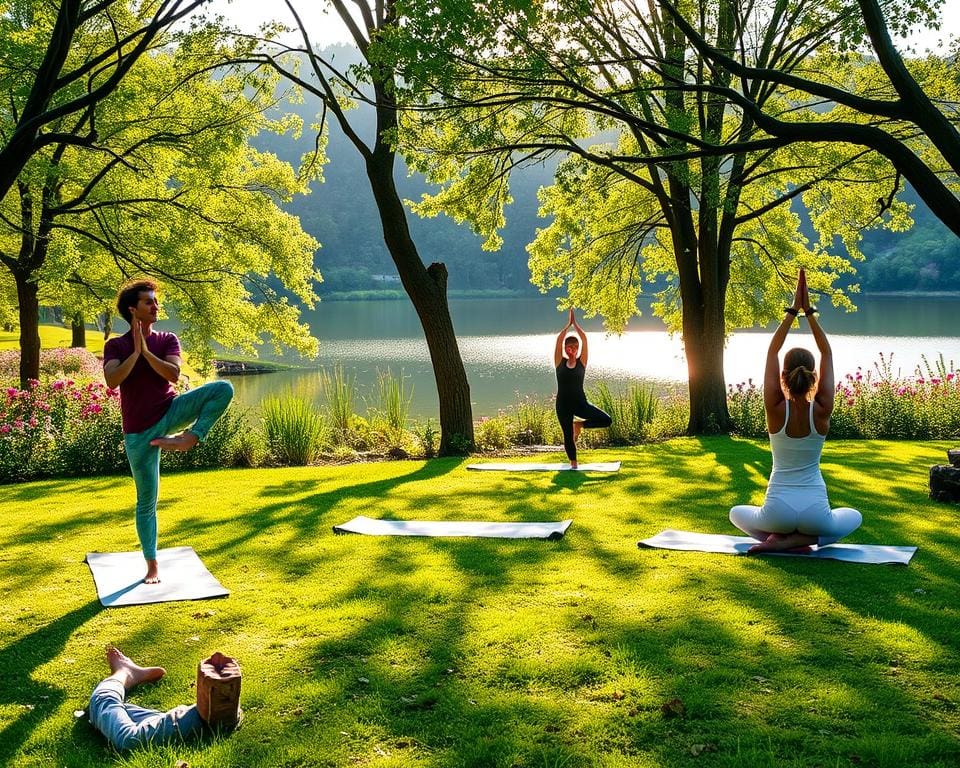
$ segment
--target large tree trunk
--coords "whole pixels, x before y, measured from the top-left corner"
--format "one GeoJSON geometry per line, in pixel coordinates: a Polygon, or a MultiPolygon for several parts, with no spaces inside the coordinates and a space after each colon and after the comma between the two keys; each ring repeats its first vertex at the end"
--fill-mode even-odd
{"type": "Polygon", "coordinates": [[[71,320],[71,347],[78,348],[86,348],[86,332],[84,318],[81,313],[76,313],[71,320]]]}
{"type": "Polygon", "coordinates": [[[469,384],[460,353],[447,301],[447,269],[441,262],[425,268],[409,232],[405,212],[393,178],[394,153],[382,144],[367,160],[367,171],[381,220],[385,242],[396,265],[401,281],[415,308],[421,323],[430,354],[438,392],[441,435],[439,455],[461,454],[472,449],[474,438],[469,384]]]}
{"type": "Polygon", "coordinates": [[[684,306],[684,347],[688,368],[690,415],[687,432],[692,435],[713,434],[729,431],[731,424],[727,404],[727,394],[723,367],[724,351],[724,337],[722,323],[718,328],[715,323],[705,322],[703,309],[689,309],[684,306]]]}
{"type": "Polygon", "coordinates": [[[30,379],[39,379],[40,358],[39,313],[38,286],[20,271],[14,273],[18,299],[20,334],[19,338],[20,346],[20,362],[19,371],[21,388],[26,388],[30,379]]]}

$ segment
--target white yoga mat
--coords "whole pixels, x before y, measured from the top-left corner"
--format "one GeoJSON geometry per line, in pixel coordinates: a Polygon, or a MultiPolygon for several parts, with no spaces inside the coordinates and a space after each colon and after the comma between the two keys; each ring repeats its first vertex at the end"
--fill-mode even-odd
{"type": "Polygon", "coordinates": [[[615,473],[619,471],[621,463],[619,460],[614,462],[580,463],[575,470],[569,463],[499,463],[495,462],[467,465],[467,469],[482,471],[545,471],[549,472],[564,471],[597,472],[615,473]]]}
{"type": "Polygon", "coordinates": [[[469,537],[524,539],[531,538],[552,540],[561,538],[572,523],[571,519],[554,522],[506,522],[456,521],[406,521],[374,519],[363,516],[358,516],[346,523],[332,527],[335,533],[350,533],[385,536],[469,537]]]}
{"type": "MultiPolygon", "coordinates": [[[[746,554],[749,547],[757,543],[755,539],[744,536],[710,534],[667,529],[652,537],[638,542],[638,547],[742,555],[746,554]]],[[[764,552],[763,555],[828,559],[870,564],[895,564],[908,565],[918,547],[906,546],[894,546],[836,543],[822,547],[813,547],[810,553],[764,552]]]]}
{"type": "Polygon", "coordinates": [[[184,546],[157,550],[161,582],[156,584],[145,584],[142,580],[146,570],[142,552],[88,553],[86,559],[92,573],[100,602],[106,607],[112,607],[173,601],[192,600],[225,596],[229,593],[206,568],[192,547],[184,546]]]}

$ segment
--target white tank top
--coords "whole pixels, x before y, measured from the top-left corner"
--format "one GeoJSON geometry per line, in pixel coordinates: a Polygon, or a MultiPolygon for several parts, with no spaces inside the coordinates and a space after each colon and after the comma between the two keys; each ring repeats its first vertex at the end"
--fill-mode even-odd
{"type": "Polygon", "coordinates": [[[785,413],[784,426],[777,432],[769,435],[773,462],[773,467],[769,481],[769,486],[812,487],[826,487],[820,469],[820,459],[826,436],[817,433],[814,423],[813,413],[814,403],[810,401],[809,420],[810,433],[803,437],[791,437],[786,434],[790,413],[790,402],[788,398],[785,402],[785,413]]]}

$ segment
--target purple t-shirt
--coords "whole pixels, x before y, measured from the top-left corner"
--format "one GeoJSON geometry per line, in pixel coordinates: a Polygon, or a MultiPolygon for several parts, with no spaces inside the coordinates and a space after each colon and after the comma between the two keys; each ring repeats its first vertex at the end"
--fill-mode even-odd
{"type": "MultiPolygon", "coordinates": [[[[129,375],[120,383],[122,426],[124,433],[139,433],[154,425],[164,416],[176,394],[173,385],[154,370],[144,357],[140,355],[129,375]]],[[[171,356],[180,356],[181,350],[179,340],[175,334],[161,331],[153,331],[146,339],[148,349],[161,360],[171,356]]],[[[108,340],[104,346],[103,365],[112,360],[125,361],[134,351],[133,335],[129,331],[124,335],[108,340]]]]}

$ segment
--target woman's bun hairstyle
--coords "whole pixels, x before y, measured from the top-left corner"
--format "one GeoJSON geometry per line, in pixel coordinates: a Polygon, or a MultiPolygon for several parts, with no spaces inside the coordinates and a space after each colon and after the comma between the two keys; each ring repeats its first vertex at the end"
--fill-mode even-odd
{"type": "Polygon", "coordinates": [[[814,387],[817,380],[817,375],[815,371],[815,362],[812,353],[803,348],[793,348],[786,353],[784,361],[783,379],[790,394],[795,397],[806,397],[814,387]]]}

